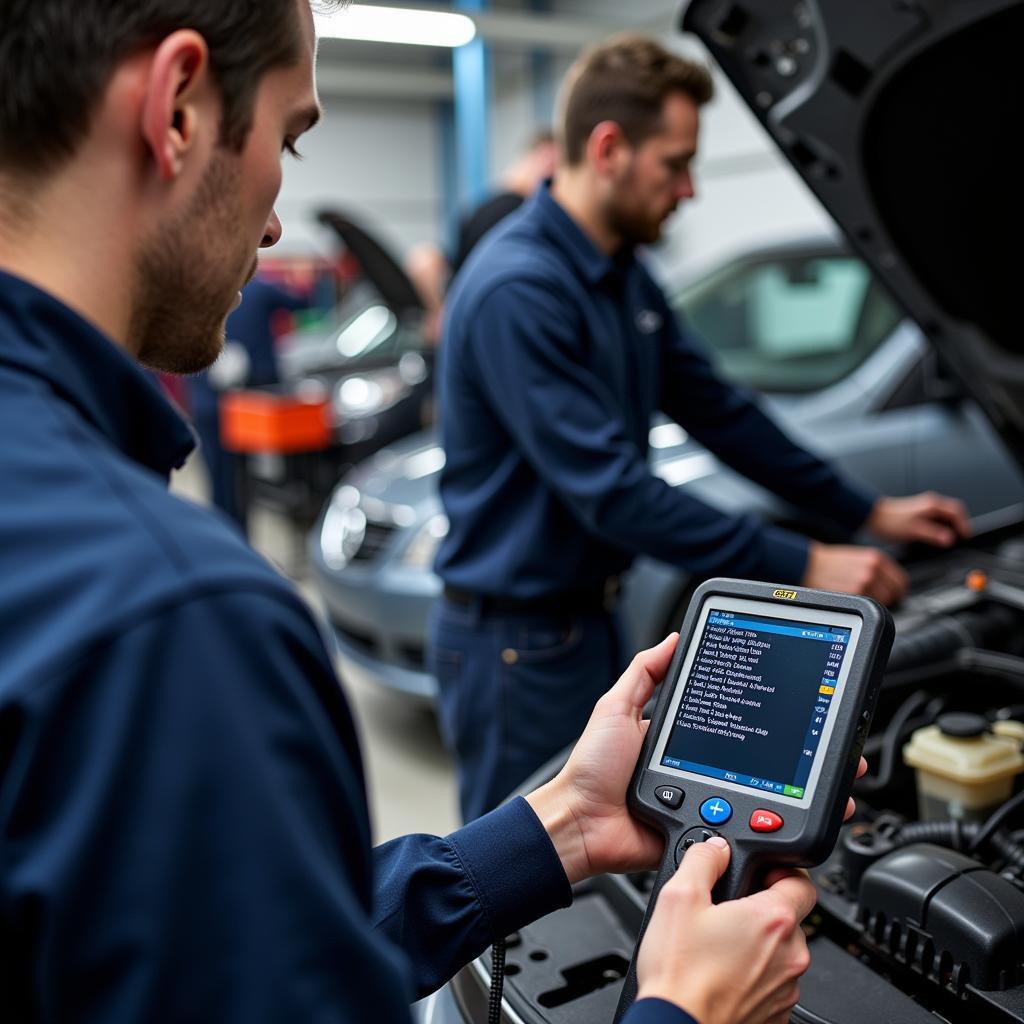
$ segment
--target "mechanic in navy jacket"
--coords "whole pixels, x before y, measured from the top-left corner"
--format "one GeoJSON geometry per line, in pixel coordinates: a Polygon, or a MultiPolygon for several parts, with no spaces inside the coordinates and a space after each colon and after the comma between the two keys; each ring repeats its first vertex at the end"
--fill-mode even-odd
{"type": "Polygon", "coordinates": [[[484,813],[580,733],[595,698],[626,664],[626,646],[613,612],[618,578],[641,553],[702,576],[724,575],[868,594],[890,604],[900,598],[907,582],[901,567],[877,549],[817,543],[747,515],[728,515],[651,473],[647,459],[651,415],[659,408],[738,473],[850,533],[864,525],[886,540],[918,540],[947,545],[969,528],[962,504],[932,495],[883,499],[840,477],[830,466],[792,442],[761,409],[751,394],[719,377],[695,339],[680,326],[662,293],[633,251],[636,244],[657,241],[666,218],[694,192],[690,167],[697,150],[699,108],[712,97],[709,71],[640,36],[620,37],[583,55],[566,75],[556,119],[562,157],[554,180],[492,232],[472,254],[449,295],[439,369],[439,420],[446,457],[440,493],[450,526],[435,563],[446,590],[430,621],[429,660],[440,686],[442,726],[458,757],[463,818],[484,813]]]}
{"type": "MultiPolygon", "coordinates": [[[[192,434],[138,365],[191,373],[211,363],[223,342],[223,324],[260,247],[276,243],[281,227],[272,209],[281,181],[280,156],[319,116],[313,79],[314,26],[307,0],[54,0],[3,7],[0,20],[4,99],[0,109],[0,842],[0,1016],[18,1022],[282,1024],[390,1024],[409,1020],[408,1005],[510,930],[571,901],[570,884],[593,873],[654,865],[662,842],[628,816],[622,796],[644,732],[639,711],[666,670],[676,638],[641,656],[595,709],[592,727],[555,781],[444,839],[420,835],[396,840],[372,853],[363,777],[352,719],[319,632],[302,602],[223,519],[167,493],[167,479],[192,450],[192,434]],[[48,60],[41,66],[35,41],[46,38],[48,60]]],[[[788,874],[751,899],[716,908],[709,892],[728,861],[728,849],[711,843],[693,853],[662,895],[639,966],[641,1000],[630,1010],[629,1024],[734,1024],[778,1019],[793,1003],[808,953],[798,922],[815,900],[807,878],[788,874]]]]}

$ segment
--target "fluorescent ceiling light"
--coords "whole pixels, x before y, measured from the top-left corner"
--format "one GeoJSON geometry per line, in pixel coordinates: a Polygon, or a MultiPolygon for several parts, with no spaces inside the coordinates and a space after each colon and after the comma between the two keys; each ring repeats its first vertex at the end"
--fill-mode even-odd
{"type": "Polygon", "coordinates": [[[459,47],[471,41],[476,36],[476,27],[471,18],[461,14],[356,4],[330,15],[317,15],[316,22],[318,36],[331,38],[446,47],[459,47]]]}

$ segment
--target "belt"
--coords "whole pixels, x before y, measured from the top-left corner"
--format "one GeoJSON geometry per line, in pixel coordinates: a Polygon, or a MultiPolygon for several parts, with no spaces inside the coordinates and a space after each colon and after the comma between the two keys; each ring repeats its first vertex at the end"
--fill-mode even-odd
{"type": "Polygon", "coordinates": [[[453,604],[465,607],[478,607],[482,614],[574,614],[585,612],[612,612],[616,608],[621,589],[619,576],[612,576],[600,583],[588,587],[542,595],[532,599],[514,598],[481,594],[446,584],[443,589],[444,598],[453,604]]]}

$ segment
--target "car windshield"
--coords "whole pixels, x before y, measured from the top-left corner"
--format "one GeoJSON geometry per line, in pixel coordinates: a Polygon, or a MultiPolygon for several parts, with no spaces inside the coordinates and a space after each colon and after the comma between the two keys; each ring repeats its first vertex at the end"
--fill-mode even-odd
{"type": "Polygon", "coordinates": [[[809,392],[835,383],[856,368],[894,329],[904,315],[861,260],[839,250],[774,254],[733,263],[676,294],[673,304],[684,322],[701,336],[716,357],[722,372],[731,379],[770,392],[809,392]]]}

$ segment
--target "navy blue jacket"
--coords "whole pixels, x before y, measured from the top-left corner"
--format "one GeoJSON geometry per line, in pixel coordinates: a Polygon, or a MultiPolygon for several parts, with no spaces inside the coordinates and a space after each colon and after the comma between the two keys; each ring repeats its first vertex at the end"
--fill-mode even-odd
{"type": "MultiPolygon", "coordinates": [[[[293,590],[216,515],[168,494],[166,480],[193,447],[187,427],[132,359],[83,319],[27,282],[0,273],[0,798],[0,1007],[10,1020],[103,1022],[407,1022],[409,1001],[435,988],[496,938],[570,901],[571,891],[550,841],[526,802],[520,799],[447,837],[409,836],[372,851],[364,783],[353,722],[317,626],[293,590]]],[[[669,1005],[651,1000],[634,1008],[631,1024],[690,1020],[669,1005]]]]}
{"type": "Polygon", "coordinates": [[[749,515],[727,515],[651,474],[647,461],[649,428],[654,410],[662,410],[729,466],[796,505],[813,509],[851,532],[863,523],[876,497],[842,480],[827,464],[790,441],[746,391],[718,377],[698,341],[681,327],[660,289],[630,250],[613,259],[599,251],[544,187],[482,241],[455,282],[448,302],[439,373],[439,411],[446,460],[440,494],[451,524],[435,566],[446,582],[480,593],[527,599],[595,584],[625,569],[640,552],[696,573],[799,582],[806,568],[807,540],[749,515]]]}

